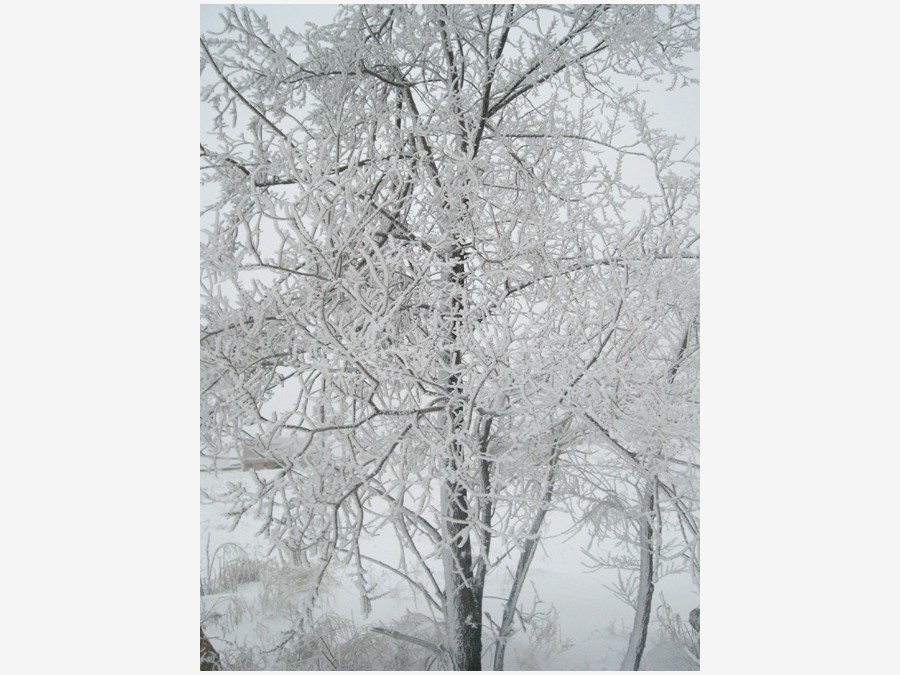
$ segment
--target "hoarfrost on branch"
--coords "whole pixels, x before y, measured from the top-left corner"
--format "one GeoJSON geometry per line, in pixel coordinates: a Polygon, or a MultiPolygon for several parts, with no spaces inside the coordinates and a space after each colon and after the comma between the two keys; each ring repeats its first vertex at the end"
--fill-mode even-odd
{"type": "Polygon", "coordinates": [[[637,86],[652,79],[676,87],[690,80],[681,56],[698,48],[697,6],[356,5],[342,8],[332,25],[275,35],[251,9],[227,9],[223,31],[200,39],[204,103],[214,111],[213,125],[201,146],[204,180],[218,187],[202,246],[202,451],[213,456],[268,457],[279,470],[257,475],[256,490],[236,488],[231,495],[235,517],[251,511],[263,517],[263,531],[284,550],[324,571],[333,562],[352,566],[362,595],[372,594],[372,569],[390,569],[424,597],[447,630],[443,649],[455,669],[481,669],[484,579],[518,560],[509,585],[508,616],[495,632],[494,666],[501,666],[519,593],[547,512],[564,509],[595,531],[631,532],[610,524],[625,510],[644,523],[632,485],[655,487],[654,507],[680,536],[679,555],[696,567],[698,455],[698,181],[696,148],[654,126],[637,86]],[[389,527],[402,546],[403,560],[381,561],[367,554],[364,540],[389,527]]]}

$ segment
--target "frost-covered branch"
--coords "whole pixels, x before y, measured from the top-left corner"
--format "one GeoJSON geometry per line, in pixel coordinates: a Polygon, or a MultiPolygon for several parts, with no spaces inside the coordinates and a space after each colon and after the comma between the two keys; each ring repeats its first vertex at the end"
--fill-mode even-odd
{"type": "MultiPolygon", "coordinates": [[[[649,124],[639,85],[660,76],[687,82],[683,57],[697,48],[697,11],[691,6],[351,5],[328,25],[274,35],[252,11],[225,9],[223,32],[201,38],[202,98],[214,119],[201,145],[203,182],[218,187],[202,218],[201,439],[204,454],[253,458],[271,467],[228,495],[235,517],[258,517],[264,534],[314,566],[320,583],[327,567],[349,565],[368,595],[370,566],[389,569],[438,611],[444,635],[438,649],[459,669],[481,668],[484,590],[518,553],[499,635],[505,641],[550,510],[566,509],[580,528],[591,525],[578,509],[597,500],[596,485],[626,476],[660,480],[659,512],[675,509],[688,540],[695,539],[697,365],[697,170],[693,148],[649,124]],[[402,556],[395,565],[366,554],[365,541],[377,535],[394,536],[402,556]]],[[[503,642],[493,655],[503,665],[503,642]]]]}

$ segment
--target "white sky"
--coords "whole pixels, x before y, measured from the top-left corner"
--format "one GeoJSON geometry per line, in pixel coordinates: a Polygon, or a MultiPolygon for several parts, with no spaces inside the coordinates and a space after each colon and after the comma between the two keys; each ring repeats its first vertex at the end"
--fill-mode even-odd
{"type": "MultiPolygon", "coordinates": [[[[277,33],[280,26],[291,25],[295,30],[305,22],[310,22],[320,26],[327,23],[335,16],[339,4],[256,4],[248,5],[260,14],[267,16],[270,21],[270,27],[277,33]]],[[[202,32],[220,27],[219,15],[222,10],[231,5],[227,4],[205,4],[200,6],[200,27],[202,32]]],[[[241,2],[237,6],[244,6],[241,2]]]]}

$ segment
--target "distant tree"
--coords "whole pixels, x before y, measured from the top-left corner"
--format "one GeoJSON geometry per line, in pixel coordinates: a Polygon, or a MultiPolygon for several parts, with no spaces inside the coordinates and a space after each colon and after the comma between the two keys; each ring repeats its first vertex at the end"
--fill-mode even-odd
{"type": "MultiPolygon", "coordinates": [[[[585,520],[601,531],[612,528],[620,545],[635,552],[635,585],[620,586],[621,596],[634,606],[635,618],[621,670],[638,670],[646,642],[656,581],[662,574],[687,570],[699,581],[699,523],[696,513],[699,503],[699,306],[697,264],[681,268],[659,259],[647,268],[649,274],[638,282],[628,306],[637,313],[621,321],[625,335],[640,336],[618,350],[619,365],[628,376],[617,383],[616,390],[596,397],[600,387],[588,391],[584,416],[612,452],[583,464],[576,496],[586,508],[581,512],[585,520]],[[610,507],[618,512],[611,518],[610,507]]],[[[633,565],[618,553],[607,563],[623,571],[633,565]]]]}
{"type": "Polygon", "coordinates": [[[388,569],[426,598],[444,628],[442,644],[430,645],[456,670],[478,670],[482,667],[485,577],[517,558],[502,622],[495,626],[494,665],[501,669],[518,599],[548,512],[589,487],[613,460],[672,491],[666,505],[686,510],[683,485],[670,484],[672,461],[692,452],[679,428],[697,406],[666,380],[682,338],[696,317],[697,187],[695,151],[653,127],[636,84],[657,79],[679,87],[690,78],[681,58],[699,45],[697,6],[354,5],[342,8],[331,25],[273,34],[264,19],[248,9],[226,9],[223,32],[201,38],[202,98],[215,118],[201,147],[204,180],[218,187],[202,246],[201,429],[205,453],[271,457],[280,468],[257,477],[256,490],[233,488],[235,517],[252,510],[264,516],[266,535],[324,572],[333,561],[351,565],[364,598],[372,591],[371,570],[388,569]],[[382,561],[365,549],[366,537],[391,527],[403,549],[401,560],[382,561]]]}

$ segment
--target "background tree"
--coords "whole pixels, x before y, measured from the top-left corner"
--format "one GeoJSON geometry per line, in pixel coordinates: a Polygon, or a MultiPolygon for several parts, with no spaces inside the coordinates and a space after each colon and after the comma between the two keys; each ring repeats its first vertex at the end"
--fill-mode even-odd
{"type": "MultiPolygon", "coordinates": [[[[438,650],[454,669],[481,669],[485,577],[519,554],[506,607],[513,612],[547,511],[564,504],[556,494],[585,494],[586,478],[603,474],[603,454],[612,451],[633,470],[671,491],[667,504],[690,515],[683,485],[671,483],[673,463],[696,451],[678,425],[691,427],[696,401],[684,395],[678,345],[697,315],[689,293],[696,285],[696,179],[693,152],[651,125],[635,83],[665,77],[673,87],[689,81],[681,57],[699,44],[696,6],[360,6],[345,6],[331,25],[276,35],[250,10],[226,10],[222,33],[201,38],[202,99],[215,112],[212,141],[201,143],[205,179],[219,187],[202,248],[202,436],[205,452],[274,457],[282,468],[258,479],[255,491],[236,487],[231,495],[236,518],[253,508],[265,518],[265,533],[323,573],[335,561],[353,566],[362,597],[370,594],[372,567],[392,570],[427,600],[443,628],[438,650]],[[366,552],[366,538],[391,527],[404,552],[400,560],[382,561],[366,552]]],[[[503,618],[494,665],[500,666],[511,623],[503,618]]]]}

